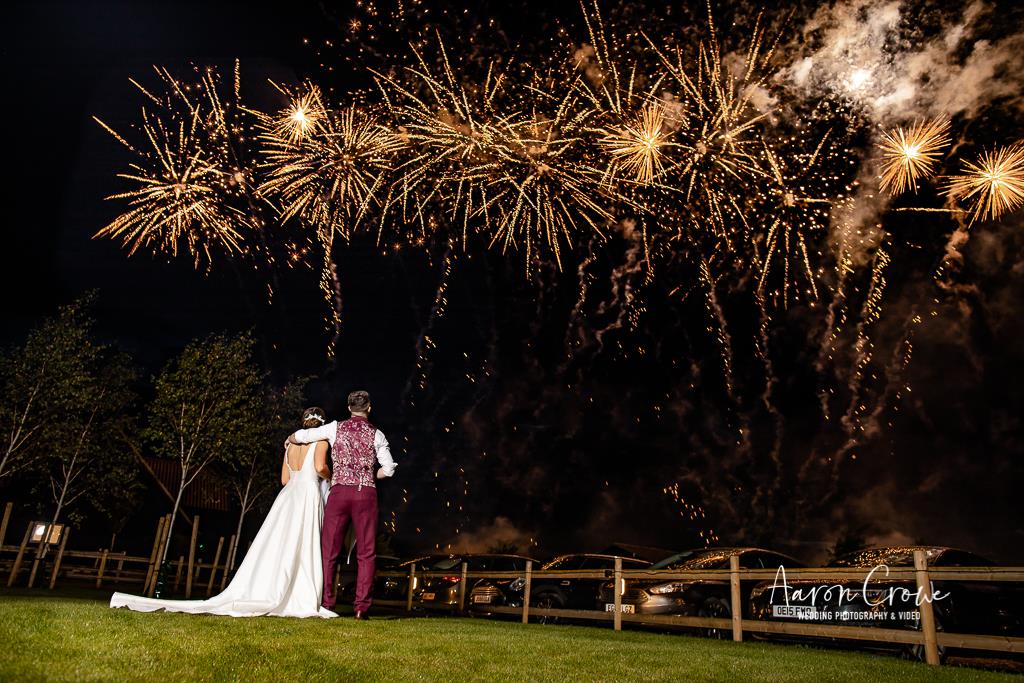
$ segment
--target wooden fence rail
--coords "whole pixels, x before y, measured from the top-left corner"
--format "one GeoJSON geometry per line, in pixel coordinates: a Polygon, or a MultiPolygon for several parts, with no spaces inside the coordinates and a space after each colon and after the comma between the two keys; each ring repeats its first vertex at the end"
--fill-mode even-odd
{"type": "MultiPolygon", "coordinates": [[[[940,664],[939,648],[961,648],[1019,654],[1024,652],[1024,637],[938,632],[932,608],[932,581],[990,582],[1024,582],[1024,567],[974,567],[929,569],[924,551],[914,551],[914,567],[899,567],[876,571],[871,580],[902,580],[914,583],[920,592],[920,630],[744,619],[741,585],[744,581],[771,581],[777,578],[776,569],[740,569],[737,557],[731,558],[729,569],[692,571],[648,570],[624,570],[618,558],[613,570],[534,570],[530,561],[524,571],[471,572],[463,562],[455,612],[464,612],[469,579],[522,579],[524,583],[522,607],[487,606],[488,613],[519,616],[524,624],[531,618],[562,618],[610,622],[615,630],[621,630],[622,623],[659,624],[693,628],[716,629],[731,633],[733,641],[742,641],[744,633],[752,633],[864,641],[922,646],[927,664],[940,664]],[[731,614],[728,618],[623,613],[620,598],[631,580],[685,581],[712,581],[729,585],[731,614]],[[542,608],[530,605],[530,588],[539,580],[562,580],[581,579],[614,581],[614,611],[542,608]]],[[[787,579],[808,579],[832,582],[866,581],[871,570],[860,568],[795,568],[785,570],[787,579]]],[[[417,571],[411,566],[409,572],[389,571],[376,572],[378,577],[408,578],[406,600],[374,600],[375,604],[413,610],[415,582],[435,578],[451,577],[452,571],[417,571]]],[[[429,603],[421,603],[419,607],[430,608],[429,603]]]]}

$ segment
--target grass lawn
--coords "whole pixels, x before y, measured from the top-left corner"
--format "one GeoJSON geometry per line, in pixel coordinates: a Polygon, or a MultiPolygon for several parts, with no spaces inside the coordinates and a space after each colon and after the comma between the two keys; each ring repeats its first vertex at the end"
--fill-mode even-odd
{"type": "Polygon", "coordinates": [[[383,615],[364,623],[347,617],[328,621],[269,618],[247,619],[112,610],[92,596],[55,595],[40,591],[0,591],[0,681],[211,681],[244,680],[289,681],[499,681],[795,681],[1019,681],[1010,675],[958,667],[934,668],[888,656],[759,643],[721,642],[684,636],[567,625],[547,626],[477,619],[391,617],[383,615]]]}

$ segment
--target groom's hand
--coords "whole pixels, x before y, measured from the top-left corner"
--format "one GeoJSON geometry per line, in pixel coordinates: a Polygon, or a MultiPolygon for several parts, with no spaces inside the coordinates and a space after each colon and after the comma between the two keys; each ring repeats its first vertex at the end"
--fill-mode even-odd
{"type": "Polygon", "coordinates": [[[378,469],[376,473],[376,478],[379,479],[383,479],[387,477],[387,475],[385,474],[383,469],[378,469]]]}

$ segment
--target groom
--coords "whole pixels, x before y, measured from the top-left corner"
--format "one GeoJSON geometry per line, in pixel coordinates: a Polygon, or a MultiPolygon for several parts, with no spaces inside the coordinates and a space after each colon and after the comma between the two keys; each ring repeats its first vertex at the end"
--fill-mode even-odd
{"type": "Polygon", "coordinates": [[[382,465],[376,474],[377,479],[393,476],[396,467],[385,436],[367,420],[371,407],[368,391],[355,391],[349,394],[347,404],[351,415],[348,420],[330,422],[319,427],[300,430],[291,435],[288,441],[297,445],[323,440],[331,442],[333,468],[332,485],[324,513],[321,539],[324,583],[323,607],[333,610],[336,601],[334,579],[337,559],[342,549],[345,532],[350,520],[354,526],[357,543],[358,570],[354,606],[356,619],[366,619],[372,598],[371,593],[375,570],[375,547],[378,507],[373,468],[375,458],[382,465]]]}

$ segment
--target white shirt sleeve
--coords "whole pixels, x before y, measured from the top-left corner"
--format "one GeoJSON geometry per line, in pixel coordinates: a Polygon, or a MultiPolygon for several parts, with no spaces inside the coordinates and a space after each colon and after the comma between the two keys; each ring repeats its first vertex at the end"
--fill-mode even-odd
{"type": "Polygon", "coordinates": [[[380,430],[376,430],[374,443],[377,459],[381,467],[381,471],[388,477],[392,477],[397,466],[392,457],[387,439],[380,430]]]}
{"type": "Polygon", "coordinates": [[[328,440],[333,448],[337,433],[337,421],[333,421],[316,428],[300,429],[293,434],[295,440],[302,444],[312,443],[317,441],[328,440]]]}

